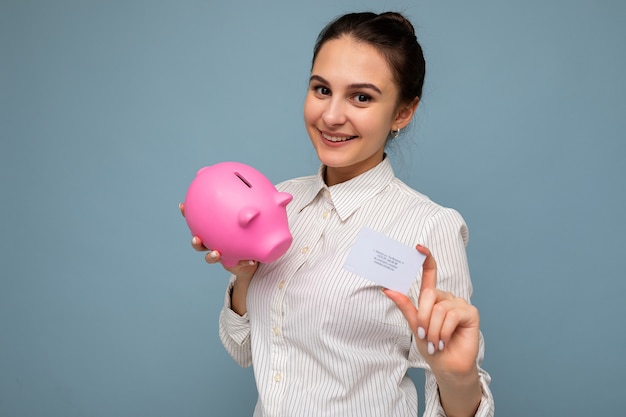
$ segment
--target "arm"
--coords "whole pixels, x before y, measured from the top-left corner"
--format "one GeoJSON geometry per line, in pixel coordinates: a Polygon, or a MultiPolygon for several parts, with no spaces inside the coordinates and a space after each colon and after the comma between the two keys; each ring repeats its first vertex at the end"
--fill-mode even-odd
{"type": "MultiPolygon", "coordinates": [[[[247,292],[252,278],[258,267],[258,263],[254,261],[240,261],[236,266],[224,268],[231,273],[231,279],[225,295],[224,303],[219,320],[219,336],[225,348],[238,364],[245,367],[251,365],[250,328],[247,312],[246,302],[247,292]]],[[[218,251],[211,251],[204,246],[198,237],[192,237],[192,246],[196,251],[206,252],[205,259],[207,263],[212,264],[220,262],[220,255],[218,251]]],[[[184,216],[184,206],[181,202],[179,206],[182,215],[184,216]]]]}
{"type": "Polygon", "coordinates": [[[448,417],[468,417],[474,415],[481,401],[482,393],[476,362],[478,347],[479,322],[478,311],[462,299],[456,298],[450,293],[436,289],[436,263],[429,250],[418,245],[416,249],[427,256],[424,263],[418,304],[420,308],[416,309],[410,299],[403,294],[389,290],[384,291],[398,306],[405,316],[414,334],[417,347],[436,378],[441,405],[448,417]]]}
{"type": "Polygon", "coordinates": [[[484,350],[478,311],[469,301],[472,291],[465,251],[468,230],[459,214],[452,210],[444,209],[433,220],[420,239],[429,246],[441,261],[438,265],[428,249],[418,245],[417,250],[427,255],[423,268],[421,283],[418,279],[410,295],[417,300],[419,311],[406,295],[387,290],[386,294],[395,302],[403,313],[414,335],[415,343],[409,356],[417,365],[426,369],[426,416],[484,416],[493,415],[493,399],[488,388],[490,376],[480,368],[484,350]]]}
{"type": "Polygon", "coordinates": [[[238,364],[243,367],[251,366],[252,362],[250,332],[250,325],[247,313],[242,316],[233,311],[231,307],[231,292],[236,278],[233,274],[224,298],[224,304],[219,317],[219,337],[225,349],[238,364]]]}
{"type": "MultiPolygon", "coordinates": [[[[247,292],[252,278],[258,267],[258,263],[253,261],[240,261],[235,267],[229,268],[225,267],[232,275],[225,294],[224,303],[219,319],[219,336],[225,348],[234,360],[241,366],[246,367],[252,364],[250,337],[250,325],[247,313],[246,300],[247,292]]],[[[211,251],[206,256],[206,261],[211,264],[219,262],[220,254],[216,251],[211,251]]],[[[192,244],[196,249],[201,250],[199,240],[195,237],[192,244]]]]}

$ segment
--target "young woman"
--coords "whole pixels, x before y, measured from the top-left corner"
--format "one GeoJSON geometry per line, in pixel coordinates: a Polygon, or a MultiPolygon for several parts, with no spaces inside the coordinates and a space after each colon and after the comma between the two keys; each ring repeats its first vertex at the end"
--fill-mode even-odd
{"type": "MultiPolygon", "coordinates": [[[[227,270],[232,273],[220,319],[220,337],[226,349],[240,366],[253,365],[259,396],[254,416],[317,416],[417,416],[417,390],[407,374],[409,366],[426,369],[425,410],[426,416],[492,416],[494,407],[487,374],[480,367],[484,349],[479,324],[479,311],[469,303],[472,290],[465,250],[469,232],[461,216],[452,209],[441,207],[396,178],[384,151],[388,141],[395,140],[412,119],[421,96],[426,66],[411,23],[398,13],[356,13],[342,16],[329,24],[319,35],[314,51],[310,82],[303,111],[307,132],[322,164],[317,175],[290,180],[276,186],[294,197],[287,209],[293,242],[287,253],[270,265],[246,260],[227,270]],[[382,288],[342,267],[360,229],[368,226],[427,255],[420,277],[416,277],[408,295],[382,288]]],[[[208,263],[220,262],[220,254],[214,250],[205,255],[208,263]]],[[[197,237],[191,242],[196,250],[207,250],[197,237]]]]}

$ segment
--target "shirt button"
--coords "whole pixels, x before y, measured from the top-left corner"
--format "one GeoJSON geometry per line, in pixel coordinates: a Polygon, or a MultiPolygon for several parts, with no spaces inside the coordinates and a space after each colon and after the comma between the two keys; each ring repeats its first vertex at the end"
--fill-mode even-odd
{"type": "Polygon", "coordinates": [[[280,289],[283,289],[285,284],[285,281],[283,280],[281,280],[278,285],[279,290],[280,289]]]}
{"type": "Polygon", "coordinates": [[[274,381],[276,382],[280,382],[282,378],[280,373],[275,373],[274,377],[274,381]]]}
{"type": "Polygon", "coordinates": [[[329,213],[328,211],[324,211],[322,217],[324,218],[322,219],[327,219],[329,217],[329,213]]]}
{"type": "Polygon", "coordinates": [[[273,332],[275,336],[278,336],[280,332],[278,327],[275,326],[273,329],[273,332]]]}
{"type": "Polygon", "coordinates": [[[303,247],[301,250],[302,255],[303,254],[306,254],[309,250],[309,248],[307,247],[303,247]]]}

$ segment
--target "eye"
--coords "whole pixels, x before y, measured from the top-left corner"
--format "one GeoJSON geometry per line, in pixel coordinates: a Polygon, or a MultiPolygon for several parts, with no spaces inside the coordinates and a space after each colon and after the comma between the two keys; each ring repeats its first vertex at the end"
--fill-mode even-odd
{"type": "Polygon", "coordinates": [[[361,104],[365,104],[369,103],[372,99],[373,98],[369,95],[361,93],[354,95],[353,98],[357,103],[361,104]]]}
{"type": "Polygon", "coordinates": [[[331,95],[331,92],[329,88],[324,86],[314,86],[313,89],[318,95],[326,96],[331,95]]]}

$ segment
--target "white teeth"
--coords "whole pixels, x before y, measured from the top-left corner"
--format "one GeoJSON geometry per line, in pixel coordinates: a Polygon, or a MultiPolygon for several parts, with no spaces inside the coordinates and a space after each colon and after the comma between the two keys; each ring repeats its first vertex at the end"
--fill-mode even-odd
{"type": "Polygon", "coordinates": [[[354,138],[357,136],[340,137],[336,137],[330,136],[324,133],[322,133],[322,136],[326,139],[332,142],[340,142],[349,140],[354,138]]]}

